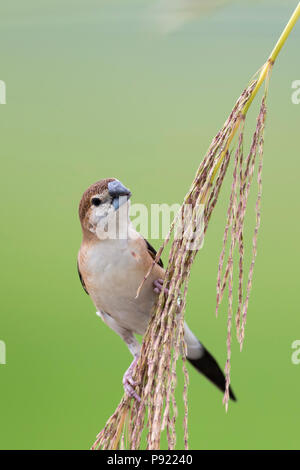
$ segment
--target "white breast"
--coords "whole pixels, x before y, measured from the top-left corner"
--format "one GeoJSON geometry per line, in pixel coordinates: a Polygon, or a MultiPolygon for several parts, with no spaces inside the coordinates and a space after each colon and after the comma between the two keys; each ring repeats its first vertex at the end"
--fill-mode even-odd
{"type": "Polygon", "coordinates": [[[151,311],[156,299],[151,280],[147,281],[140,294],[138,299],[135,299],[138,288],[146,273],[139,252],[135,250],[135,243],[131,240],[112,240],[108,239],[95,244],[89,248],[86,256],[85,269],[87,279],[88,289],[96,308],[112,316],[122,326],[138,334],[144,334],[147,327],[151,311]]]}

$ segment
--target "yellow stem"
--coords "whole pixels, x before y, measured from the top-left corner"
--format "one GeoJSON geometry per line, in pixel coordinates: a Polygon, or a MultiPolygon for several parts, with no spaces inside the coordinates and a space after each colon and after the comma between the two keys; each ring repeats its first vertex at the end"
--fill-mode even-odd
{"type": "Polygon", "coordinates": [[[290,19],[276,44],[267,61],[264,65],[261,72],[256,85],[252,92],[251,96],[248,102],[245,106],[243,110],[243,114],[246,114],[250,106],[260,87],[264,81],[270,69],[274,63],[278,55],[287,39],[300,16],[300,2],[299,2],[290,19]]]}
{"type": "Polygon", "coordinates": [[[276,44],[267,61],[263,66],[256,84],[247,103],[244,107],[242,111],[241,115],[231,133],[226,144],[225,148],[222,152],[218,163],[212,175],[210,183],[211,185],[215,177],[226,154],[236,132],[239,127],[241,121],[245,116],[250,106],[262,84],[265,80],[269,73],[279,53],[287,39],[300,16],[300,2],[299,2],[290,19],[276,44]]]}

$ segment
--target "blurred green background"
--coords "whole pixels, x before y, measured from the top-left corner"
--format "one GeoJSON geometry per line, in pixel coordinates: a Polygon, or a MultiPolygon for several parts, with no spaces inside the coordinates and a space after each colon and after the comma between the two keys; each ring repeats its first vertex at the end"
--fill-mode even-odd
{"type": "MultiPolygon", "coordinates": [[[[165,34],[158,25],[154,1],[112,0],[101,2],[97,0],[6,1],[0,6],[0,77],[7,85],[7,105],[0,105],[1,134],[1,299],[0,340],[6,341],[7,365],[0,365],[0,448],[69,449],[89,448],[108,417],[114,410],[122,394],[122,376],[132,359],[124,343],[96,317],[94,305],[82,289],[76,273],[76,258],[81,239],[77,208],[82,192],[93,182],[104,177],[115,176],[132,189],[134,203],[180,203],[211,140],[223,123],[244,86],[263,63],[298,1],[236,1],[182,24],[165,34]]],[[[300,107],[291,103],[292,81],[300,79],[299,58],[300,23],[280,55],[272,76],[269,95],[265,150],[262,222],[243,353],[234,340],[232,360],[232,382],[238,401],[225,413],[220,392],[190,368],[189,407],[190,448],[197,449],[299,448],[299,385],[300,367],[291,363],[291,343],[300,337],[299,298],[299,127],[300,107]]],[[[193,268],[188,298],[187,316],[190,326],[224,366],[226,356],[226,302],[219,317],[215,318],[215,288],[218,259],[221,247],[230,181],[228,176],[201,251],[193,268]]],[[[180,378],[179,395],[178,448],[182,448],[182,382],[180,378]]],[[[258,105],[257,99],[247,125],[248,136],[252,132],[258,105]]],[[[249,238],[253,227],[253,202],[249,211],[249,238]]]]}

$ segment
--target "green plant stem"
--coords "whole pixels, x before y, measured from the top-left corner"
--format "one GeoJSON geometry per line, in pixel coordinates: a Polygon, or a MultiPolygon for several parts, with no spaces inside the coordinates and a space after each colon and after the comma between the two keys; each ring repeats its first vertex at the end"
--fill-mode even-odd
{"type": "Polygon", "coordinates": [[[226,154],[238,128],[242,120],[245,118],[246,114],[258,91],[270,72],[278,55],[286,41],[292,30],[298,20],[300,16],[300,2],[299,2],[286,26],[281,35],[269,57],[267,61],[262,68],[255,87],[252,92],[249,100],[242,110],[241,117],[237,120],[236,124],[231,133],[227,141],[225,148],[222,152],[218,163],[212,175],[210,183],[212,183],[214,180],[222,162],[226,154]]]}

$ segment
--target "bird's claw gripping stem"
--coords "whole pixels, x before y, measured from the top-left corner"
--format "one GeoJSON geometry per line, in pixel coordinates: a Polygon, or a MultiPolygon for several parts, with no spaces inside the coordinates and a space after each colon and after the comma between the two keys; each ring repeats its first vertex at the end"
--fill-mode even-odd
{"type": "Polygon", "coordinates": [[[123,385],[125,393],[129,396],[135,399],[139,402],[142,400],[136,392],[134,388],[137,384],[137,382],[133,380],[132,373],[133,370],[138,361],[138,357],[136,357],[131,364],[125,373],[123,377],[123,385]]]}
{"type": "MultiPolygon", "coordinates": [[[[154,290],[155,293],[160,294],[162,290],[164,281],[163,279],[159,278],[153,282],[154,290]]],[[[166,287],[164,290],[165,295],[167,296],[168,294],[168,290],[166,287]]]]}

